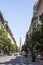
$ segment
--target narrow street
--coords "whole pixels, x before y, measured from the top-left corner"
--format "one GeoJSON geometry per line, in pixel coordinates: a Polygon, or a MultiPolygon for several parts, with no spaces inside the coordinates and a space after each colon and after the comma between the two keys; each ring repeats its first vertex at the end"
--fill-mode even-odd
{"type": "Polygon", "coordinates": [[[32,62],[30,56],[28,56],[27,61],[26,63],[25,58],[24,56],[15,56],[14,55],[10,56],[0,57],[0,65],[43,65],[43,62],[37,62],[39,61],[35,62],[32,62]]]}

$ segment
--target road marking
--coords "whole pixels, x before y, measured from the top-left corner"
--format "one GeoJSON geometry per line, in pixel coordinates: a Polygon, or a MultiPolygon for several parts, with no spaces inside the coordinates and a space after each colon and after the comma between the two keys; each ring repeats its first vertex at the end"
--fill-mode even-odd
{"type": "Polygon", "coordinates": [[[23,64],[21,65],[25,65],[27,64],[23,64]]]}
{"type": "MultiPolygon", "coordinates": [[[[15,65],[19,65],[21,64],[17,64],[15,65]]],[[[27,64],[23,64],[21,65],[25,65],[27,64]]]]}
{"type": "Polygon", "coordinates": [[[20,64],[15,64],[18,65],[20,64]]]}
{"type": "Polygon", "coordinates": [[[11,65],[13,64],[9,64],[7,65],[11,65]]]}
{"type": "Polygon", "coordinates": [[[32,65],[34,64],[30,64],[28,65],[32,65]]]}
{"type": "MultiPolygon", "coordinates": [[[[29,65],[34,65],[32,64],[28,64],[29,65]]],[[[15,65],[19,65],[21,64],[17,64],[15,65]]],[[[22,64],[22,65],[26,65],[26,64],[22,64]]]]}

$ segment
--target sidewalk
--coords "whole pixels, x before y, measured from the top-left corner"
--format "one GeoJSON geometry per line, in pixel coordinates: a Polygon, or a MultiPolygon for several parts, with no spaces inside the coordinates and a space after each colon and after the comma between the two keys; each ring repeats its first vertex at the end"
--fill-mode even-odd
{"type": "Polygon", "coordinates": [[[43,60],[38,60],[36,61],[43,62],[43,60]]]}

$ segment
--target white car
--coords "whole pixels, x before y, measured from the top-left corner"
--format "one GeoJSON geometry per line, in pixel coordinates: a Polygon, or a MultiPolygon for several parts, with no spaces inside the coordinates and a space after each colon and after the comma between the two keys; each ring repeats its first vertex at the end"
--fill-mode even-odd
{"type": "Polygon", "coordinates": [[[21,54],[17,52],[13,54],[15,55],[13,56],[19,56],[21,54]]]}
{"type": "Polygon", "coordinates": [[[41,60],[43,60],[43,56],[39,55],[37,55],[36,59],[41,60]]]}

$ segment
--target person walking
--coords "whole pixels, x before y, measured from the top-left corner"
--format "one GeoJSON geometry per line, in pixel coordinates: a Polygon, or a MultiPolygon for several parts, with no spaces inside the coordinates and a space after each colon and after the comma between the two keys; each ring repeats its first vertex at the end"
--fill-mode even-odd
{"type": "Polygon", "coordinates": [[[27,65],[28,62],[28,58],[27,60],[28,56],[28,53],[25,53],[25,62],[27,65]]]}
{"type": "Polygon", "coordinates": [[[35,53],[33,53],[32,56],[32,62],[35,62],[35,53]]]}

